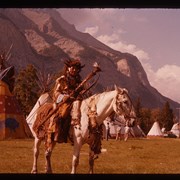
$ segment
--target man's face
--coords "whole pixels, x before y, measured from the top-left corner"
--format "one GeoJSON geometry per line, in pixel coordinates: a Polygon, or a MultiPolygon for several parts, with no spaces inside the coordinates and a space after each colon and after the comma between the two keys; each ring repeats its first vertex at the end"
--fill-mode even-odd
{"type": "Polygon", "coordinates": [[[70,66],[72,67],[68,67],[69,74],[72,76],[76,76],[79,72],[78,68],[75,66],[70,66]]]}

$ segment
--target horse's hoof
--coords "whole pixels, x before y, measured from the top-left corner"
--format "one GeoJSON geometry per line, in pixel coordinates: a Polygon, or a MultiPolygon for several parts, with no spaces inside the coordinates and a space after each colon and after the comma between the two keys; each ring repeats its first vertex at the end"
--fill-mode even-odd
{"type": "Polygon", "coordinates": [[[31,174],[37,174],[37,170],[33,170],[32,169],[31,174]]]}
{"type": "Polygon", "coordinates": [[[52,171],[47,171],[49,172],[44,172],[47,174],[52,174],[52,171]]]}
{"type": "Polygon", "coordinates": [[[53,173],[52,170],[45,170],[45,174],[52,174],[53,173]]]}

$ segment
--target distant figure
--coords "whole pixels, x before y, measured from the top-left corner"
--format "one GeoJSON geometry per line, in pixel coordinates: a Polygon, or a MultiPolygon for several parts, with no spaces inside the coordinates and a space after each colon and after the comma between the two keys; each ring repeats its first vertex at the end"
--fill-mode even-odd
{"type": "Polygon", "coordinates": [[[119,125],[116,130],[117,130],[116,137],[116,141],[119,140],[121,140],[121,131],[122,127],[119,125]]]}
{"type": "Polygon", "coordinates": [[[127,140],[129,136],[129,132],[132,136],[133,137],[135,137],[135,135],[132,128],[129,124],[129,121],[127,120],[126,119],[125,128],[124,141],[128,141],[127,140]]]}
{"type": "Polygon", "coordinates": [[[163,134],[165,133],[165,129],[164,126],[161,130],[163,134]]]}
{"type": "Polygon", "coordinates": [[[106,140],[108,141],[109,138],[111,138],[110,132],[110,128],[109,123],[108,121],[106,128],[106,140]]]}

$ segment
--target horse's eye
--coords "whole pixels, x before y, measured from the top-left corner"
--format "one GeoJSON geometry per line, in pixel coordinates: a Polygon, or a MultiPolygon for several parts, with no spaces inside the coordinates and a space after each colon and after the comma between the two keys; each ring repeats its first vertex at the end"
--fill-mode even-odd
{"type": "Polygon", "coordinates": [[[129,102],[126,100],[122,102],[126,103],[124,104],[127,104],[129,102]]]}

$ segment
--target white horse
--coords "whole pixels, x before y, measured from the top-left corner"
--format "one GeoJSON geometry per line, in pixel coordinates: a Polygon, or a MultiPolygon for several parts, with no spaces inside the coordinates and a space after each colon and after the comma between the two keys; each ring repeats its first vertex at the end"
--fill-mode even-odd
{"type": "MultiPolygon", "coordinates": [[[[80,153],[83,144],[90,142],[89,141],[90,134],[89,123],[89,118],[88,114],[90,106],[92,99],[94,100],[96,108],[96,121],[98,125],[101,125],[106,118],[112,113],[114,112],[118,114],[119,115],[123,115],[128,118],[132,117],[130,116],[135,116],[134,108],[131,100],[126,89],[119,88],[115,86],[115,90],[98,94],[96,94],[82,101],[81,108],[81,118],[80,125],[73,126],[73,137],[74,143],[71,174],[75,174],[76,172],[77,167],[79,163],[80,153]]],[[[34,145],[34,158],[33,165],[31,173],[37,173],[37,161],[39,153],[39,147],[42,140],[38,139],[35,133],[33,133],[35,138],[34,145]]],[[[56,143],[56,142],[52,141],[51,146],[47,147],[45,146],[46,169],[46,173],[52,173],[51,163],[50,159],[51,157],[52,151],[56,143]]],[[[89,173],[93,173],[93,169],[95,156],[95,152],[93,151],[91,147],[89,149],[89,173]]]]}

